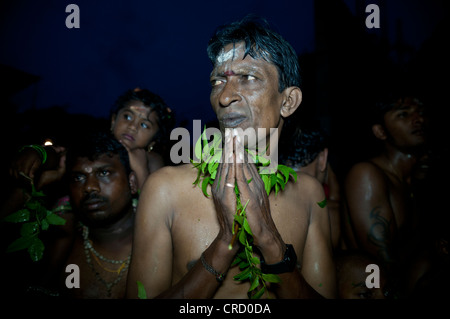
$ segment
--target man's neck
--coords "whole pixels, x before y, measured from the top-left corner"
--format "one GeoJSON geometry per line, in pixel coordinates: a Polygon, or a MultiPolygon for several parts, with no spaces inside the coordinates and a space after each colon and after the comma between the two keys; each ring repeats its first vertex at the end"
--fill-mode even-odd
{"type": "Polygon", "coordinates": [[[135,214],[133,208],[130,208],[128,212],[119,220],[112,224],[104,226],[94,227],[89,227],[89,238],[95,243],[102,245],[108,245],[109,243],[125,241],[126,242],[132,237],[134,224],[134,220],[135,214]]]}
{"type": "Polygon", "coordinates": [[[402,183],[411,183],[411,177],[413,168],[417,160],[416,156],[411,153],[403,151],[398,151],[386,150],[381,157],[385,161],[386,165],[386,169],[392,174],[396,176],[402,183]]]}

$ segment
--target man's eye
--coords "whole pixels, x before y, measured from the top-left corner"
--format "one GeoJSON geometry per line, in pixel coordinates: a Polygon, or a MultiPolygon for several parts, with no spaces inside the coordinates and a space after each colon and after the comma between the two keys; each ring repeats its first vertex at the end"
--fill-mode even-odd
{"type": "Polygon", "coordinates": [[[79,182],[85,179],[84,175],[74,175],[72,178],[74,182],[79,182]]]}
{"type": "Polygon", "coordinates": [[[212,82],[211,80],[211,85],[214,86],[216,86],[221,84],[225,81],[221,80],[213,80],[212,82]]]}
{"type": "Polygon", "coordinates": [[[142,124],[141,122],[141,127],[146,129],[150,127],[149,126],[148,124],[143,122],[142,124]]]}
{"type": "Polygon", "coordinates": [[[408,112],[401,112],[397,115],[401,118],[405,118],[409,115],[408,112]]]}
{"type": "Polygon", "coordinates": [[[246,76],[247,80],[254,80],[257,78],[251,75],[246,75],[245,78],[246,76]]]}
{"type": "Polygon", "coordinates": [[[100,172],[99,170],[99,175],[102,176],[108,176],[109,175],[109,171],[107,170],[101,170],[100,172]]]}
{"type": "Polygon", "coordinates": [[[128,114],[124,114],[123,116],[125,120],[129,120],[128,121],[132,119],[132,117],[128,114]]]}

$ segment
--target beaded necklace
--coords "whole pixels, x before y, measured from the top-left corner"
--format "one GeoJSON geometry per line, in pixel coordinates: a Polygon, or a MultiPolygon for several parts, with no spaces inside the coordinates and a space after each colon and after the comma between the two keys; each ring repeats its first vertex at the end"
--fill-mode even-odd
{"type": "Polygon", "coordinates": [[[109,259],[105,257],[96,251],[88,237],[89,233],[89,229],[86,225],[82,225],[82,232],[84,247],[86,258],[88,264],[91,269],[95,274],[96,279],[102,283],[106,288],[108,297],[111,297],[112,289],[116,284],[120,282],[123,276],[127,271],[130,263],[131,253],[127,258],[123,260],[119,260],[109,259]],[[112,282],[108,282],[101,277],[99,273],[95,268],[92,262],[91,254],[99,265],[103,269],[109,272],[117,273],[118,277],[112,282]],[[108,263],[115,264],[121,264],[117,270],[113,270],[105,267],[101,264],[100,260],[108,263]]]}

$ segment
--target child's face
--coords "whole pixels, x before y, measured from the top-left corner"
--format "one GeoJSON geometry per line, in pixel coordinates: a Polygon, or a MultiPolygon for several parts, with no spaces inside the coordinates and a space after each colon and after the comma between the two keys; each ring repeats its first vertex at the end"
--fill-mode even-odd
{"type": "Polygon", "coordinates": [[[130,150],[133,150],[139,148],[146,148],[153,140],[159,129],[157,122],[157,113],[152,111],[150,107],[145,106],[143,102],[139,101],[128,101],[122,109],[120,109],[116,116],[112,118],[112,130],[115,137],[130,150]]]}

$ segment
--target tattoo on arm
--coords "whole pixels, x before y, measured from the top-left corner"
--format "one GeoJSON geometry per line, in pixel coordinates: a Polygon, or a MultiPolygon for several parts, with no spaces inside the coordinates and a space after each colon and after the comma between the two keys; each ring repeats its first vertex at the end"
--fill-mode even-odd
{"type": "Polygon", "coordinates": [[[390,235],[390,228],[392,220],[389,220],[382,216],[381,215],[380,206],[377,206],[372,209],[369,216],[371,221],[371,226],[368,235],[368,242],[369,242],[377,247],[377,255],[384,260],[389,263],[393,262],[392,247],[392,239],[390,235]]]}

